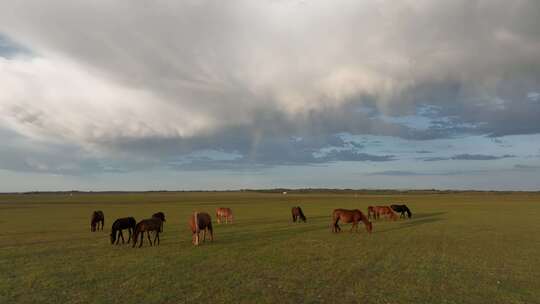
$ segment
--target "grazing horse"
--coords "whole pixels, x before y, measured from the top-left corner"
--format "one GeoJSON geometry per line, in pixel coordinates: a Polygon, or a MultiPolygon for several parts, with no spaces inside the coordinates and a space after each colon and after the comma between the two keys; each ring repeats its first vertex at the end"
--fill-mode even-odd
{"type": "Polygon", "coordinates": [[[213,231],[211,218],[209,214],[205,212],[195,212],[190,217],[188,221],[190,228],[192,232],[192,242],[195,246],[199,246],[199,238],[200,240],[199,234],[201,230],[204,230],[203,241],[204,242],[206,238],[206,231],[208,230],[210,234],[210,240],[213,241],[213,231]]]}
{"type": "Polygon", "coordinates": [[[91,218],[91,231],[94,232],[97,230],[99,230],[99,225],[101,222],[101,230],[103,230],[104,222],[104,213],[100,210],[96,210],[98,211],[94,211],[91,218]]]}
{"type": "Polygon", "coordinates": [[[362,221],[364,224],[368,233],[372,233],[372,224],[367,218],[360,210],[356,209],[352,210],[342,209],[334,209],[332,215],[332,221],[331,225],[332,227],[332,231],[336,233],[342,231],[338,224],[340,220],[345,223],[352,223],[351,232],[355,229],[358,233],[358,222],[362,221]]]}
{"type": "Polygon", "coordinates": [[[398,205],[399,204],[394,204],[390,206],[393,210],[399,213],[400,213],[400,218],[401,218],[405,217],[405,213],[406,213],[408,218],[410,218],[412,217],[412,213],[408,207],[404,204],[398,205]]]}
{"type": "Polygon", "coordinates": [[[368,206],[367,212],[368,216],[368,219],[374,218],[372,219],[377,219],[376,207],[372,206],[368,206]]]}
{"type": "Polygon", "coordinates": [[[127,243],[130,243],[132,235],[133,232],[136,226],[136,220],[132,217],[128,217],[124,218],[120,218],[116,220],[115,221],[112,226],[110,237],[111,237],[111,244],[114,244],[116,240],[116,242],[117,246],[121,237],[123,243],[125,242],[122,231],[123,230],[128,228],[129,236],[127,243]],[[118,234],[118,239],[117,237],[118,234]]]}
{"type": "Polygon", "coordinates": [[[160,244],[159,234],[162,224],[161,219],[154,217],[153,218],[141,220],[136,226],[133,236],[133,247],[135,247],[137,242],[138,235],[141,234],[139,249],[143,244],[143,240],[144,232],[148,232],[147,233],[148,240],[151,246],[153,245],[150,236],[150,232],[153,231],[155,232],[154,243],[155,244],[157,238],[157,244],[160,244]]]}
{"type": "Polygon", "coordinates": [[[376,206],[375,208],[377,220],[381,215],[385,216],[385,215],[389,217],[387,218],[394,220],[394,222],[397,218],[397,216],[393,210],[388,206],[376,206]]]}
{"type": "Polygon", "coordinates": [[[233,220],[233,214],[231,209],[229,208],[217,208],[216,211],[216,216],[218,224],[220,224],[223,219],[225,219],[225,223],[229,223],[227,222],[230,220],[232,224],[233,220]]]}
{"type": "Polygon", "coordinates": [[[293,222],[297,222],[297,220],[298,218],[304,222],[306,222],[306,218],[301,208],[302,207],[297,206],[296,207],[292,207],[291,211],[292,215],[293,222]]]}
{"type": "Polygon", "coordinates": [[[154,214],[153,213],[152,218],[157,218],[161,220],[162,222],[160,229],[160,232],[164,231],[163,230],[163,222],[167,221],[165,220],[165,216],[163,212],[158,212],[154,214]]]}

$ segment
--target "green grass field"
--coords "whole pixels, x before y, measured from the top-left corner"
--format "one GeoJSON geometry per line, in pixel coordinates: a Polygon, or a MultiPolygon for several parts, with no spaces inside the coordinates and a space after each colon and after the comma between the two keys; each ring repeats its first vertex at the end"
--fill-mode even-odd
{"type": "Polygon", "coordinates": [[[540,194],[528,193],[369,194],[329,193],[281,194],[248,192],[185,193],[59,194],[0,195],[0,303],[337,303],[540,303],[540,194]],[[349,225],[345,225],[341,234],[332,234],[329,227],[331,210],[340,207],[365,209],[369,204],[387,204],[397,201],[406,202],[413,212],[413,219],[394,222],[380,221],[374,223],[374,232],[369,236],[361,224],[359,233],[348,233],[349,225]],[[110,227],[115,218],[128,216],[143,219],[158,211],[164,211],[167,218],[159,247],[112,246],[109,239],[110,227]],[[215,217],[214,211],[217,206],[233,208],[236,222],[231,225],[215,225],[215,242],[193,247],[186,220],[193,210],[206,211],[215,217]],[[104,231],[90,232],[89,222],[91,211],[103,209],[106,219],[104,231]],[[309,223],[292,224],[289,209],[294,205],[302,205],[309,223]]]}

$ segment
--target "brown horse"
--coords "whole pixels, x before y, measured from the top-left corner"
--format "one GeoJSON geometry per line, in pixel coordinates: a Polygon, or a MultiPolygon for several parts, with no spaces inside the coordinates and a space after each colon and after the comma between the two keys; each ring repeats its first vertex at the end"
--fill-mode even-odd
{"type": "Polygon", "coordinates": [[[160,227],[160,232],[164,231],[163,230],[163,222],[167,221],[165,220],[165,216],[163,212],[158,212],[154,214],[153,213],[152,218],[157,218],[161,220],[162,222],[161,229],[160,227]]]}
{"type": "Polygon", "coordinates": [[[101,230],[103,230],[104,222],[104,213],[100,210],[96,210],[98,211],[94,211],[91,218],[91,231],[94,232],[97,230],[99,230],[99,225],[101,222],[101,230]]]}
{"type": "Polygon", "coordinates": [[[132,248],[136,246],[137,240],[139,233],[141,234],[139,249],[143,244],[143,240],[144,232],[148,232],[147,233],[148,240],[151,246],[153,245],[150,236],[150,232],[155,231],[154,244],[155,244],[157,238],[157,244],[160,244],[159,234],[162,224],[161,219],[153,217],[153,218],[141,220],[136,226],[133,236],[133,244],[132,248]]]}
{"type": "Polygon", "coordinates": [[[332,227],[332,231],[336,233],[342,231],[338,224],[340,220],[345,223],[352,223],[351,232],[355,229],[358,233],[358,221],[362,221],[364,224],[368,233],[372,233],[372,224],[360,210],[356,209],[352,210],[342,209],[334,209],[332,215],[332,221],[331,225],[332,227]]]}
{"type": "Polygon", "coordinates": [[[292,215],[293,222],[297,222],[297,219],[299,219],[303,221],[304,222],[306,222],[306,218],[302,210],[299,206],[295,207],[292,207],[291,211],[292,215]]]}
{"type": "Polygon", "coordinates": [[[397,220],[397,216],[395,212],[393,211],[391,207],[387,206],[376,206],[375,209],[377,217],[377,220],[381,215],[383,216],[387,216],[388,219],[392,219],[393,221],[397,220]]]}
{"type": "Polygon", "coordinates": [[[190,217],[188,221],[190,228],[192,232],[192,243],[196,246],[198,246],[200,242],[199,241],[200,239],[199,234],[201,230],[204,230],[203,241],[204,242],[206,238],[206,231],[208,230],[210,234],[210,240],[213,241],[213,231],[211,218],[209,214],[205,212],[195,212],[190,217]]]}
{"type": "Polygon", "coordinates": [[[233,214],[231,209],[229,208],[217,208],[216,211],[216,216],[218,224],[220,224],[223,219],[225,219],[225,223],[229,223],[227,222],[230,220],[232,224],[233,220],[233,214]]]}

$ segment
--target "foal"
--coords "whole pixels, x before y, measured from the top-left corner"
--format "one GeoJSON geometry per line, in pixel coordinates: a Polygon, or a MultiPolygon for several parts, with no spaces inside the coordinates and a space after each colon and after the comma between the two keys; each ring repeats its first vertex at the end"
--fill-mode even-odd
{"type": "Polygon", "coordinates": [[[200,230],[204,230],[203,239],[203,243],[206,238],[206,231],[208,230],[210,234],[210,240],[213,241],[213,230],[211,218],[209,214],[205,212],[196,212],[189,218],[188,223],[192,232],[192,243],[196,246],[198,246],[200,242],[200,235],[199,237],[200,230]]]}
{"type": "Polygon", "coordinates": [[[332,215],[332,221],[331,225],[332,227],[332,231],[336,233],[342,231],[338,224],[340,220],[345,223],[352,223],[351,232],[355,229],[358,233],[358,221],[362,221],[364,224],[368,233],[372,233],[372,224],[360,210],[356,209],[352,210],[342,209],[334,209],[332,215]]]}
{"type": "Polygon", "coordinates": [[[306,218],[301,208],[302,207],[297,206],[296,207],[292,207],[291,211],[292,215],[293,222],[297,222],[298,219],[303,220],[301,221],[306,222],[306,218]]]}
{"type": "Polygon", "coordinates": [[[94,211],[91,218],[91,231],[94,232],[97,230],[99,230],[99,225],[101,222],[101,230],[103,230],[104,222],[104,213],[100,210],[96,210],[98,211],[94,211]]]}
{"type": "Polygon", "coordinates": [[[151,218],[149,219],[142,220],[136,225],[133,237],[133,244],[132,248],[136,246],[137,240],[139,233],[141,234],[139,249],[143,244],[143,240],[144,232],[148,232],[147,233],[148,240],[151,246],[153,245],[150,236],[150,232],[153,231],[155,232],[154,243],[155,245],[157,239],[158,246],[160,242],[159,235],[161,229],[162,223],[161,219],[157,218],[151,218]]]}
{"type": "Polygon", "coordinates": [[[132,235],[133,232],[136,226],[136,220],[132,217],[127,217],[125,218],[120,218],[115,221],[112,226],[110,237],[111,237],[111,244],[114,244],[116,240],[116,242],[117,246],[121,238],[122,239],[122,243],[126,242],[125,241],[123,235],[122,230],[127,229],[129,233],[129,237],[127,242],[130,243],[132,235]],[[117,237],[118,234],[118,239],[117,237]]]}

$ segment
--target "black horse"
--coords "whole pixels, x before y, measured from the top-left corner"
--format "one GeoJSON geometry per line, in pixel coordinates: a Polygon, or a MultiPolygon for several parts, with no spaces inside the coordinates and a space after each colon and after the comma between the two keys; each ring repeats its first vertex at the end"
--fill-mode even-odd
{"type": "Polygon", "coordinates": [[[125,218],[120,218],[116,220],[115,221],[112,226],[111,231],[110,237],[111,239],[111,244],[114,244],[116,240],[116,242],[117,246],[121,238],[123,244],[125,241],[123,235],[122,230],[127,229],[128,229],[129,234],[128,243],[130,242],[132,235],[133,232],[136,226],[136,220],[132,217],[127,217],[125,218]]]}
{"type": "Polygon", "coordinates": [[[161,220],[162,222],[160,229],[160,232],[164,231],[163,230],[163,222],[167,221],[165,220],[165,216],[163,212],[158,212],[154,214],[153,213],[152,218],[157,218],[161,220]]]}
{"type": "Polygon", "coordinates": [[[298,218],[304,222],[306,222],[306,218],[302,210],[298,205],[297,207],[293,207],[291,210],[293,222],[296,222],[298,218]]]}
{"type": "Polygon", "coordinates": [[[394,204],[390,206],[394,211],[400,213],[400,218],[405,217],[405,213],[407,213],[407,217],[410,218],[411,218],[412,214],[410,210],[406,205],[402,204],[403,205],[394,204]]]}

